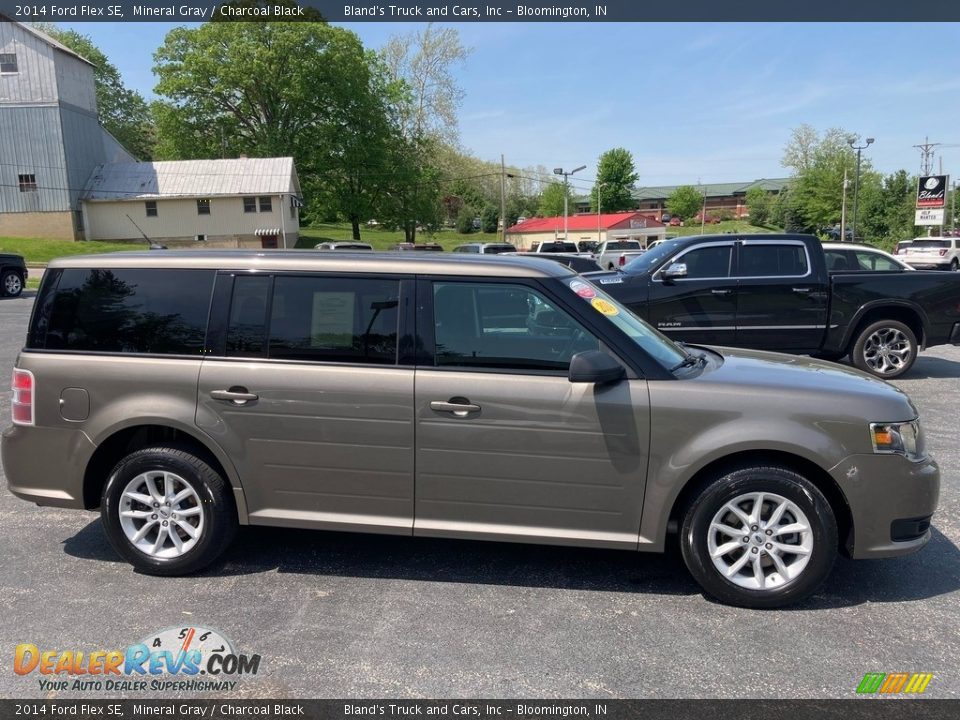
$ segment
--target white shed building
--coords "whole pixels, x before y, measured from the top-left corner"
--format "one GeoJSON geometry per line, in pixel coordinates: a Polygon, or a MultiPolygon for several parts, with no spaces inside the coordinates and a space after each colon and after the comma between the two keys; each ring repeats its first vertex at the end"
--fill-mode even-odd
{"type": "Polygon", "coordinates": [[[295,247],[299,232],[300,187],[292,157],[126,163],[100,165],[94,170],[81,196],[87,238],[103,240],[133,240],[145,238],[171,246],[198,245],[220,247],[295,247]]]}

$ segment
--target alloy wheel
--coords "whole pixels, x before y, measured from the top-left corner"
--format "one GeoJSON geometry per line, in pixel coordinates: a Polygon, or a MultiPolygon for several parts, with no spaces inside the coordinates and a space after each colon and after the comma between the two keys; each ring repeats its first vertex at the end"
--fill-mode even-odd
{"type": "Polygon", "coordinates": [[[898,372],[911,361],[913,350],[911,342],[903,332],[893,327],[883,327],[870,334],[864,345],[863,352],[864,361],[868,367],[878,375],[891,375],[898,372]]]}
{"type": "Polygon", "coordinates": [[[172,472],[158,470],[140,473],[129,482],[122,493],[119,511],[120,525],[128,541],[141,552],[153,558],[167,559],[179,557],[190,551],[199,542],[204,530],[204,516],[200,498],[193,486],[180,476],[172,472]]]}

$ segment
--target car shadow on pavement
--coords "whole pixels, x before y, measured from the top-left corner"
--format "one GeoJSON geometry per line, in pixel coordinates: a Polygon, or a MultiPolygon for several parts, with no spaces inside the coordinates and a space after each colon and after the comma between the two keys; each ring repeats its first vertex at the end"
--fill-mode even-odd
{"type": "Polygon", "coordinates": [[[929,378],[933,379],[960,378],[960,362],[938,357],[920,355],[911,369],[902,376],[902,380],[915,380],[929,378]]]}
{"type": "MultiPolygon", "coordinates": [[[[658,554],[585,548],[296,530],[279,528],[242,527],[232,547],[213,565],[199,575],[206,577],[232,577],[270,572],[325,576],[376,578],[614,592],[628,592],[672,596],[697,594],[701,591],[689,575],[677,550],[658,554]]],[[[787,610],[804,611],[854,606],[869,602],[901,602],[927,599],[960,590],[960,549],[934,527],[929,545],[920,553],[900,558],[868,561],[839,558],[829,579],[814,597],[787,610]]],[[[123,562],[110,546],[98,519],[64,541],[64,551],[71,556],[99,562],[123,562]]]]}

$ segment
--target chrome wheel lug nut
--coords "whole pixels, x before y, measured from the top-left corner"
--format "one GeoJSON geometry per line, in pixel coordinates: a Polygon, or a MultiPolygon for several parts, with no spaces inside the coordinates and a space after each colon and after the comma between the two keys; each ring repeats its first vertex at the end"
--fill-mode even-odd
{"type": "Polygon", "coordinates": [[[758,553],[758,549],[757,547],[753,547],[751,550],[751,552],[755,554],[758,553]]]}
{"type": "Polygon", "coordinates": [[[168,522],[167,521],[163,521],[162,524],[165,528],[168,524],[168,522]]]}
{"type": "Polygon", "coordinates": [[[742,538],[742,541],[745,543],[749,542],[749,538],[745,536],[745,537],[742,538]]]}
{"type": "Polygon", "coordinates": [[[764,546],[769,550],[773,548],[771,547],[773,547],[771,543],[768,543],[764,546]]]}
{"type": "Polygon", "coordinates": [[[767,536],[772,536],[773,533],[771,529],[767,529],[765,532],[767,536]]]}
{"type": "Polygon", "coordinates": [[[154,501],[153,506],[154,508],[158,508],[159,507],[159,503],[155,502],[154,501]]]}
{"type": "Polygon", "coordinates": [[[757,531],[759,528],[759,526],[755,524],[751,526],[751,530],[753,531],[757,531]]]}

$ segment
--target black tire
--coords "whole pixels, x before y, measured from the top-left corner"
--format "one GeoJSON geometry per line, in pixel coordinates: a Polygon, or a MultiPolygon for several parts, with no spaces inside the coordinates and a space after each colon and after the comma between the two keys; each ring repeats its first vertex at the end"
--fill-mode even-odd
{"type": "Polygon", "coordinates": [[[21,274],[14,270],[9,270],[4,272],[0,278],[0,287],[4,296],[11,297],[16,297],[22,294],[24,286],[23,278],[21,274]]]}
{"type": "Polygon", "coordinates": [[[870,324],[863,328],[857,337],[850,354],[853,365],[859,369],[882,379],[889,380],[900,376],[909,371],[916,359],[919,351],[917,339],[913,331],[904,323],[894,320],[881,320],[870,324]],[[882,361],[877,359],[874,350],[875,342],[871,339],[876,333],[880,336],[896,334],[900,333],[908,345],[908,355],[899,367],[885,372],[881,371],[882,361]]]}
{"type": "Polygon", "coordinates": [[[114,549],[138,571],[149,575],[173,576],[190,574],[208,566],[229,546],[237,530],[237,513],[231,491],[225,479],[206,462],[188,449],[172,446],[163,446],[138,450],[125,457],[114,467],[104,488],[101,501],[101,514],[107,536],[114,549]],[[140,474],[152,471],[165,471],[176,475],[197,493],[202,516],[203,528],[194,546],[175,558],[154,557],[137,548],[125,534],[119,515],[124,492],[128,484],[140,474]]]}
{"type": "Polygon", "coordinates": [[[957,259],[959,258],[954,258],[951,263],[950,266],[950,270],[952,271],[956,271],[960,270],[960,260],[957,259]]]}
{"type": "Polygon", "coordinates": [[[726,604],[750,608],[775,608],[799,602],[816,592],[830,573],[837,554],[838,541],[836,520],[828,501],[814,485],[801,475],[787,468],[776,466],[751,466],[730,471],[718,476],[688,507],[681,528],[680,541],[683,558],[690,572],[706,593],[726,604]],[[714,564],[708,550],[708,536],[714,516],[730,501],[745,494],[758,492],[776,494],[795,504],[806,516],[812,536],[812,550],[806,564],[795,578],[771,589],[749,589],[726,578],[714,564]]]}

